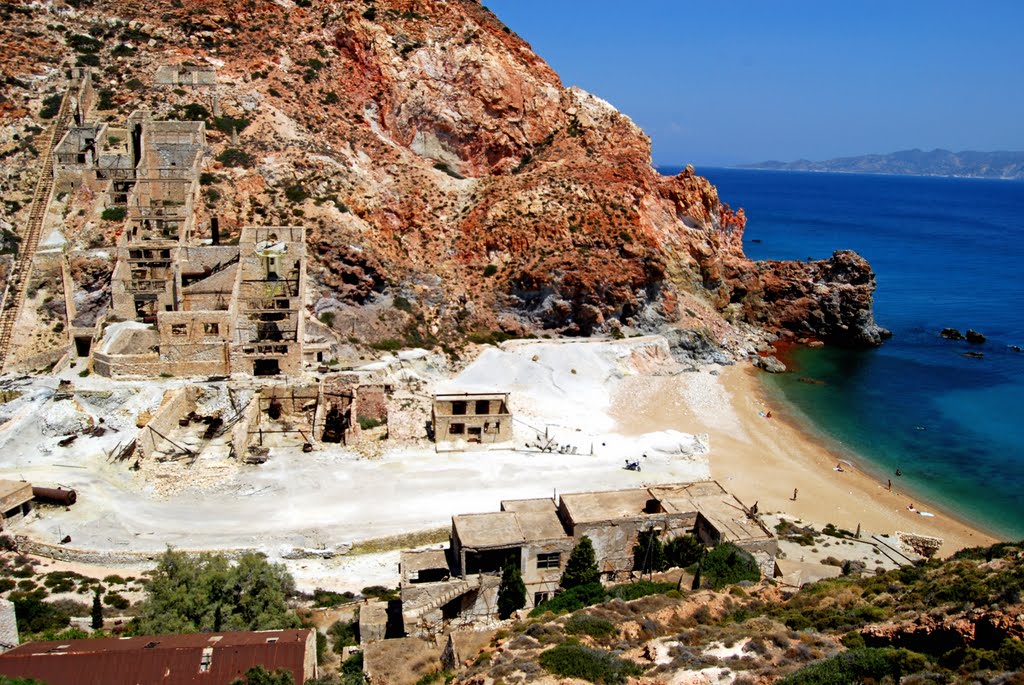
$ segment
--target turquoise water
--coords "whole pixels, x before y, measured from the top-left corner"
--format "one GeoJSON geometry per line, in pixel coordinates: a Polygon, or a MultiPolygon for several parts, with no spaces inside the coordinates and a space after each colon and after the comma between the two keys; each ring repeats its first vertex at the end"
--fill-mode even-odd
{"type": "Polygon", "coordinates": [[[746,254],[755,259],[827,258],[834,249],[854,249],[869,260],[877,273],[876,320],[894,332],[894,338],[877,350],[797,349],[788,360],[794,372],[766,378],[770,389],[824,434],[855,455],[860,465],[935,503],[943,509],[1008,538],[1024,539],[1024,355],[1008,346],[1024,344],[1024,183],[957,179],[712,169],[697,170],[715,183],[724,202],[747,209],[746,254]],[[944,340],[937,334],[945,326],[982,331],[989,339],[983,346],[944,340]],[[983,360],[963,357],[967,350],[984,352],[983,360]],[[800,382],[809,377],[821,383],[800,382]]]}

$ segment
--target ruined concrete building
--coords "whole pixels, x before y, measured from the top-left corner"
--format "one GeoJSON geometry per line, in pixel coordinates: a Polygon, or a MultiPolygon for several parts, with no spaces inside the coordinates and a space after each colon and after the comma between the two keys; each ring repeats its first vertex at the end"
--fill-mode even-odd
{"type": "Polygon", "coordinates": [[[217,81],[216,69],[209,66],[201,66],[189,64],[179,64],[175,65],[161,65],[157,70],[155,76],[155,85],[160,86],[168,86],[177,87],[188,86],[195,87],[216,85],[217,81]]]}
{"type": "Polygon", "coordinates": [[[512,418],[508,404],[508,393],[448,393],[434,396],[431,423],[437,451],[456,451],[470,449],[508,448],[513,439],[512,418]]]}
{"type": "Polygon", "coordinates": [[[753,555],[767,576],[773,573],[778,541],[741,502],[713,480],[616,491],[566,494],[557,499],[514,500],[502,502],[500,512],[453,516],[449,548],[402,553],[400,565],[403,614],[406,630],[430,630],[447,618],[494,615],[501,570],[508,560],[519,566],[527,591],[527,607],[532,607],[554,595],[572,548],[586,535],[592,541],[601,574],[604,581],[625,580],[634,573],[633,549],[641,531],[656,530],[664,541],[690,533],[709,546],[731,541],[753,555]]]}
{"type": "Polygon", "coordinates": [[[33,490],[31,483],[23,481],[0,480],[0,530],[5,529],[9,523],[22,519],[32,511],[33,490]]]}

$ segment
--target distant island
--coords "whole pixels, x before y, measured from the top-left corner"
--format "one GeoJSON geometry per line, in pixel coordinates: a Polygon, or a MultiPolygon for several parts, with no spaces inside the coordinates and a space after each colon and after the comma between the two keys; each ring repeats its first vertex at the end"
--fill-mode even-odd
{"type": "Polygon", "coordinates": [[[812,171],[843,173],[865,173],[928,176],[939,176],[1002,179],[1024,179],[1024,152],[999,151],[991,152],[965,151],[957,152],[941,149],[926,151],[913,149],[886,154],[872,154],[860,156],[838,158],[822,161],[811,161],[803,159],[792,162],[768,161],[755,164],[739,165],[739,168],[754,169],[812,171]]]}

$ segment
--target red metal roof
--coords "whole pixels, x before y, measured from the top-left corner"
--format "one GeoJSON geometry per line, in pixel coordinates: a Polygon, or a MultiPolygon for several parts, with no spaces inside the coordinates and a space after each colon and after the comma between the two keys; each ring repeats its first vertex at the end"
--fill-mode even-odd
{"type": "Polygon", "coordinates": [[[316,674],[304,672],[307,640],[312,640],[312,629],[300,630],[212,633],[55,641],[27,643],[0,656],[0,675],[36,678],[50,685],[228,685],[254,666],[261,665],[271,671],[281,668],[291,671],[297,685],[316,674]],[[208,667],[203,671],[204,651],[210,647],[208,667]]]}

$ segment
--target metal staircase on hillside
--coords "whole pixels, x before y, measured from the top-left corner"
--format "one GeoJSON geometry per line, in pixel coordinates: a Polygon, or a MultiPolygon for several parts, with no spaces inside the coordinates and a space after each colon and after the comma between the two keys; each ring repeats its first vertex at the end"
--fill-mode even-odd
{"type": "Polygon", "coordinates": [[[69,91],[64,94],[57,116],[51,125],[45,148],[39,161],[39,175],[32,201],[26,231],[21,237],[18,254],[6,282],[0,304],[0,371],[5,365],[14,328],[24,301],[31,271],[32,261],[39,242],[44,220],[50,201],[54,182],[53,167],[54,148],[67,130],[71,114],[70,109],[71,96],[69,91]]]}

